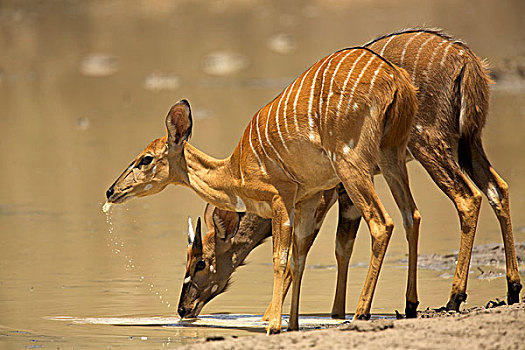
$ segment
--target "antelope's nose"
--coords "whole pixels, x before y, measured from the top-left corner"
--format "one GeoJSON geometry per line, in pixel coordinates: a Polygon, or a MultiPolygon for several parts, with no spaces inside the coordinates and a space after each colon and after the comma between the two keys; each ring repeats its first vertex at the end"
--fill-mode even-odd
{"type": "Polygon", "coordinates": [[[178,313],[182,319],[185,316],[187,311],[186,310],[183,306],[179,306],[177,312],[178,310],[178,313]]]}
{"type": "Polygon", "coordinates": [[[114,191],[113,185],[112,187],[110,187],[106,192],[106,196],[108,200],[112,195],[113,195],[114,191]]]}

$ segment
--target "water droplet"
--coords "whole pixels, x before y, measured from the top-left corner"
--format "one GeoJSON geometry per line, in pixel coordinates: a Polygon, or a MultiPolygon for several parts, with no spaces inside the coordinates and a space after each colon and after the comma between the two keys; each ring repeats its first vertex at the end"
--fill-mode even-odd
{"type": "MultiPolygon", "coordinates": [[[[106,214],[108,214],[110,209],[112,205],[112,204],[106,201],[103,206],[102,209],[102,211],[106,214]]],[[[109,217],[108,219],[108,223],[110,223],[109,221],[109,217]]]]}

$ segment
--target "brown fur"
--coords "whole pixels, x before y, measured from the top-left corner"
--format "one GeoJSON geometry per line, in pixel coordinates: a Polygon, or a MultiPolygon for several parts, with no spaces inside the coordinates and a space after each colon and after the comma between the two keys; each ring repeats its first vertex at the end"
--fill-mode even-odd
{"type": "Polygon", "coordinates": [[[406,225],[407,235],[417,233],[419,216],[408,187],[405,158],[408,129],[416,109],[413,85],[402,77],[402,72],[368,49],[352,48],[337,52],[319,61],[291,84],[288,88],[253,117],[232,155],[224,160],[213,159],[190,145],[187,140],[191,132],[191,111],[188,101],[182,100],[175,104],[166,118],[167,136],[165,149],[156,150],[146,149],[141,154],[153,153],[154,161],[146,166],[136,160],[107,192],[109,202],[121,202],[133,196],[143,196],[157,192],[169,183],[189,186],[206,201],[222,209],[251,212],[266,218],[272,218],[274,285],[268,332],[279,332],[281,327],[282,302],[285,290],[285,270],[292,258],[293,289],[289,328],[298,329],[299,288],[306,256],[315,225],[314,214],[324,190],[333,188],[340,180],[369,225],[372,236],[373,250],[369,271],[357,308],[356,317],[367,317],[380,270],[394,224],[378,199],[371,180],[376,164],[380,167],[403,214],[409,216],[411,224],[406,225]],[[159,182],[155,172],[163,173],[164,182],[159,182]],[[410,107],[399,107],[398,103],[413,103],[410,107]],[[396,127],[389,124],[389,119],[395,122],[396,127]]]}
{"type": "MultiPolygon", "coordinates": [[[[463,234],[473,239],[479,208],[479,194],[460,170],[454,159],[457,151],[459,164],[487,196],[500,221],[505,245],[509,291],[509,302],[518,301],[521,287],[514,250],[512,228],[510,220],[507,186],[490,165],[481,145],[481,132],[487,117],[490,81],[486,64],[475,55],[466,45],[439,30],[422,28],[404,30],[379,37],[364,45],[380,52],[389,40],[388,48],[383,55],[399,65],[404,44],[416,34],[424,36],[414,40],[407,49],[403,67],[409,72],[414,72],[420,106],[416,121],[412,127],[410,149],[423,164],[439,187],[451,198],[458,210],[463,234]],[[442,66],[440,62],[445,46],[451,43],[452,48],[442,66]],[[424,48],[415,64],[419,48],[424,44],[424,48]]],[[[337,288],[332,311],[333,317],[345,317],[346,282],[348,266],[360,220],[342,185],[337,192],[339,196],[339,219],[337,233],[336,255],[338,266],[337,288]]],[[[454,281],[449,308],[458,309],[460,300],[453,297],[465,295],[467,274],[464,272],[470,258],[469,240],[462,240],[458,267],[454,281]]],[[[414,295],[416,278],[415,271],[417,260],[413,258],[410,262],[412,266],[407,289],[407,314],[416,310],[410,308],[417,304],[417,295],[414,295]]],[[[314,239],[328,209],[335,203],[329,199],[328,204],[317,207],[314,239]]],[[[262,233],[244,232],[246,236],[260,237],[262,233]]],[[[265,315],[269,314],[270,306],[265,315]]],[[[418,242],[412,242],[413,247],[418,242]]]]}

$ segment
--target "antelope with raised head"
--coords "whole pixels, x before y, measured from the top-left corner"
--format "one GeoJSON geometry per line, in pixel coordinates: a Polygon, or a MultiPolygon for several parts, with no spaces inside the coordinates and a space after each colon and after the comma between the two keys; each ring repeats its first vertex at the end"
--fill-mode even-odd
{"type": "MultiPolygon", "coordinates": [[[[480,207],[480,195],[466,175],[468,175],[487,197],[500,223],[506,257],[508,292],[507,300],[509,304],[518,302],[521,288],[510,218],[508,187],[492,167],[483,150],[481,139],[481,132],[485,122],[488,106],[488,85],[490,80],[485,65],[467,46],[438,30],[428,29],[409,29],[376,38],[366,45],[379,52],[386,58],[412,72],[412,80],[418,88],[419,110],[410,134],[409,150],[424,167],[441,190],[454,202],[460,219],[462,235],[457,266],[447,309],[459,311],[460,303],[466,299],[466,288],[471,251],[480,207]]],[[[360,215],[340,184],[338,190],[339,218],[336,239],[336,257],[338,270],[335,296],[332,311],[332,317],[345,318],[346,288],[349,262],[360,221],[360,215]]],[[[260,227],[266,220],[252,215],[246,215],[241,220],[240,236],[252,238],[254,246],[264,238],[272,235],[269,228],[264,232],[251,231],[250,227],[260,227]],[[246,220],[250,225],[241,225],[246,220]]],[[[415,317],[417,304],[410,301],[418,298],[408,294],[416,290],[417,254],[409,263],[407,298],[405,313],[407,317],[415,317]]],[[[316,209],[316,231],[312,237],[312,242],[320,227],[327,210],[332,206],[337,196],[336,191],[331,195],[326,190],[325,201],[316,209]]],[[[191,304],[191,298],[183,292],[179,299],[191,304]]],[[[249,245],[240,246],[244,254],[249,245]]],[[[200,288],[207,287],[205,282],[200,288]]]]}
{"type": "Polygon", "coordinates": [[[293,281],[289,328],[298,330],[298,313],[299,291],[306,253],[305,244],[314,232],[314,213],[323,191],[335,187],[340,181],[368,225],[372,236],[372,251],[369,269],[356,311],[355,318],[368,318],[372,299],[379,273],[394,224],[376,195],[372,180],[374,169],[378,164],[403,215],[407,236],[418,236],[420,217],[410,192],[405,162],[405,155],[409,132],[417,107],[416,91],[406,71],[391,64],[369,49],[352,48],[336,52],[324,58],[312,66],[271,102],[255,114],[231,156],[222,160],[215,159],[202,153],[187,142],[192,132],[192,121],[190,105],[186,100],[179,101],[170,110],[166,118],[167,136],[154,141],[140,154],[107,191],[108,203],[120,203],[133,196],[143,196],[158,192],[171,183],[190,187],[205,201],[222,209],[242,212],[247,211],[272,220],[274,283],[268,333],[279,332],[281,327],[282,301],[285,282],[284,275],[290,256],[293,281]]]}

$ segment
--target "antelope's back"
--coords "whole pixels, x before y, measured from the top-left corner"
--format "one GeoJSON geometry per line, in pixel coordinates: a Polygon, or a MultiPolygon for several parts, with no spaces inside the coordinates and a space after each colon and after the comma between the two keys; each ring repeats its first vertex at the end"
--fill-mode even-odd
{"type": "Polygon", "coordinates": [[[458,41],[438,30],[424,29],[409,29],[380,37],[364,45],[373,50],[394,64],[404,68],[409,74],[414,84],[418,89],[419,107],[414,132],[439,123],[441,128],[450,128],[449,133],[459,134],[460,124],[459,116],[462,103],[472,107],[474,113],[468,113],[464,132],[480,131],[485,122],[488,105],[488,85],[490,81],[486,66],[464,43],[458,41]]]}
{"type": "MultiPolygon", "coordinates": [[[[320,60],[295,80],[280,94],[254,116],[245,131],[243,137],[236,150],[242,162],[266,174],[268,169],[278,167],[291,177],[298,179],[310,176],[304,169],[312,168],[312,161],[326,162],[326,151],[332,159],[336,139],[346,143],[352,140],[359,140],[359,134],[366,123],[375,123],[381,127],[372,129],[380,135],[384,120],[370,120],[372,108],[384,111],[399,88],[413,92],[413,88],[403,71],[369,49],[359,47],[338,51],[320,60]]],[[[378,112],[373,117],[382,118],[378,112]]],[[[324,167],[320,164],[317,170],[324,167]]],[[[331,168],[328,162],[326,167],[331,168]]]]}

